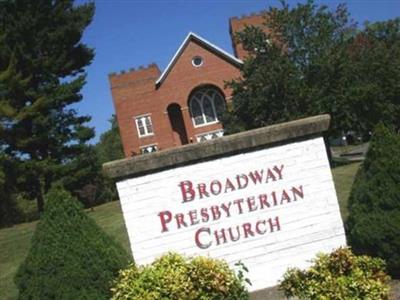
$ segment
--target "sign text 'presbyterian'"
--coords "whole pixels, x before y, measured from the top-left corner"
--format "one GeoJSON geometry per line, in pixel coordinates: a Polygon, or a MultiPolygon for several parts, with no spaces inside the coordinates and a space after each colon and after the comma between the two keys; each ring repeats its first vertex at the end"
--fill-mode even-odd
{"type": "Polygon", "coordinates": [[[202,225],[196,231],[193,238],[197,247],[201,249],[206,249],[213,245],[219,245],[273,232],[281,230],[280,215],[273,216],[266,218],[256,218],[251,222],[245,222],[232,227],[217,229],[213,230],[208,223],[229,218],[264,210],[266,211],[272,207],[287,205],[300,199],[304,199],[304,194],[303,185],[290,186],[277,190],[268,190],[268,184],[277,181],[283,180],[285,167],[283,164],[257,170],[253,170],[246,173],[234,174],[230,177],[222,179],[215,179],[205,182],[193,182],[189,180],[181,181],[178,185],[182,198],[180,203],[184,204],[189,202],[200,201],[205,198],[210,198],[240,190],[251,189],[252,186],[261,185],[265,185],[265,192],[254,195],[250,194],[246,197],[236,198],[217,204],[189,210],[182,212],[173,212],[165,210],[158,213],[160,224],[161,233],[167,232],[171,229],[177,230],[197,225],[202,225]]]}

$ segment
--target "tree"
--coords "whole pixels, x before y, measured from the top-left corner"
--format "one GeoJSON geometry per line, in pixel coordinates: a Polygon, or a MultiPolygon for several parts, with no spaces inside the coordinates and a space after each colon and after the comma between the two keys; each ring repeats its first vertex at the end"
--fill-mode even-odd
{"type": "Polygon", "coordinates": [[[18,212],[14,198],[14,191],[16,175],[14,169],[12,162],[6,155],[0,153],[0,227],[3,226],[12,224],[17,220],[18,216],[18,212]]]}
{"type": "Polygon", "coordinates": [[[46,197],[46,203],[45,210],[32,238],[31,247],[25,260],[20,266],[16,275],[15,281],[19,289],[19,299],[109,299],[111,295],[110,286],[112,281],[120,269],[126,267],[128,263],[128,255],[121,246],[103,232],[94,221],[83,211],[80,203],[58,185],[50,190],[46,197]]]}
{"type": "Polygon", "coordinates": [[[259,28],[249,27],[237,35],[249,55],[244,63],[241,80],[229,82],[229,86],[233,88],[233,107],[225,125],[230,132],[231,124],[235,124],[233,130],[249,129],[325,112],[336,115],[343,114],[340,118],[334,118],[334,128],[342,128],[349,120],[348,111],[344,110],[336,111],[339,107],[343,107],[344,102],[341,96],[345,87],[343,76],[348,60],[344,53],[354,30],[353,24],[349,20],[348,12],[344,6],[338,6],[335,12],[329,11],[326,6],[317,7],[312,0],[291,9],[284,1],[281,9],[271,7],[266,14],[266,32],[259,28]]]}
{"type": "Polygon", "coordinates": [[[353,129],[366,136],[378,122],[385,119],[388,123],[395,124],[400,119],[399,102],[400,97],[399,89],[400,67],[399,49],[400,33],[398,20],[369,25],[361,32],[352,21],[345,6],[340,5],[332,12],[325,6],[317,6],[310,0],[291,9],[284,1],[281,8],[270,8],[266,14],[266,31],[249,26],[237,36],[249,54],[242,67],[242,78],[227,83],[233,90],[232,106],[223,120],[227,132],[235,132],[322,113],[329,113],[332,117],[331,133],[336,135],[353,129]],[[392,66],[385,69],[388,64],[392,66]]]}
{"type": "Polygon", "coordinates": [[[15,0],[15,1],[0,1],[0,146],[3,151],[19,163],[19,183],[33,199],[37,200],[38,210],[42,212],[44,203],[43,196],[49,189],[52,183],[66,176],[71,176],[69,164],[85,150],[87,141],[93,137],[95,131],[85,125],[91,118],[87,116],[80,116],[69,105],[79,102],[82,98],[80,91],[85,82],[84,67],[90,63],[94,55],[94,51],[80,42],[84,29],[90,24],[94,11],[94,3],[75,6],[72,0],[39,0],[35,1],[15,0]]]}
{"type": "Polygon", "coordinates": [[[101,165],[99,161],[95,146],[88,146],[83,149],[82,153],[64,167],[66,174],[74,174],[74,176],[65,176],[60,180],[65,188],[70,191],[73,196],[78,198],[81,203],[83,203],[86,208],[93,208],[94,205],[106,202],[112,200],[112,196],[108,195],[105,200],[102,194],[104,190],[108,189],[107,184],[108,182],[103,175],[101,165]]]}
{"type": "Polygon", "coordinates": [[[366,157],[356,176],[349,200],[349,217],[347,225],[347,229],[349,242],[355,252],[357,253],[380,257],[386,260],[389,273],[395,277],[400,277],[400,238],[397,231],[400,227],[400,195],[399,191],[400,173],[400,137],[380,123],[374,131],[366,157]]]}
{"type": "Polygon", "coordinates": [[[111,161],[124,158],[124,156],[121,139],[119,133],[119,129],[115,114],[109,121],[111,124],[111,128],[100,136],[100,139],[96,146],[96,150],[101,164],[111,161]]]}
{"type": "MultiPolygon", "coordinates": [[[[96,153],[97,157],[97,163],[99,167],[99,173],[101,177],[101,186],[98,185],[97,192],[99,199],[103,202],[118,199],[118,195],[114,181],[110,177],[106,176],[101,172],[101,168],[102,164],[115,160],[124,158],[124,154],[117,121],[114,114],[110,120],[111,128],[107,131],[102,134],[99,141],[95,146],[96,153]]],[[[88,192],[89,190],[93,190],[93,186],[91,187],[86,187],[84,193],[88,192]]]]}
{"type": "Polygon", "coordinates": [[[352,105],[350,109],[354,112],[354,119],[362,121],[352,125],[354,129],[364,133],[370,132],[378,123],[382,122],[390,127],[400,128],[400,18],[371,24],[367,23],[364,30],[358,33],[353,42],[349,51],[353,68],[349,69],[349,81],[351,83],[346,91],[345,98],[352,105]]]}

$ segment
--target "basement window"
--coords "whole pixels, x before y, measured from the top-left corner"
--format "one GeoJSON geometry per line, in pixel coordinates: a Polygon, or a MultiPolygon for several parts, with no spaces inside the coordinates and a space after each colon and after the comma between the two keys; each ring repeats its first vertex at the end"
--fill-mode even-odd
{"type": "Polygon", "coordinates": [[[219,130],[215,131],[209,132],[202,134],[196,136],[197,142],[203,142],[209,140],[215,139],[223,136],[224,132],[223,130],[219,130]]]}
{"type": "Polygon", "coordinates": [[[151,144],[153,145],[148,145],[140,147],[140,153],[143,154],[152,153],[158,151],[158,148],[156,144],[151,144]]]}

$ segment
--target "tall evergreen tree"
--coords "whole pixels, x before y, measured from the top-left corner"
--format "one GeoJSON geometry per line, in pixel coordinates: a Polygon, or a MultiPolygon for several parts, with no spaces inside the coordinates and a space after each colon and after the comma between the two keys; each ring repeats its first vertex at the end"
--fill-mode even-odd
{"type": "Polygon", "coordinates": [[[94,4],[90,3],[77,6],[70,0],[15,0],[0,2],[0,145],[3,151],[20,162],[20,183],[37,202],[39,211],[43,211],[43,196],[49,189],[53,182],[67,175],[72,170],[66,166],[84,151],[86,142],[94,136],[94,130],[85,125],[91,118],[87,116],[80,116],[69,105],[79,102],[82,98],[80,91],[86,81],[84,69],[93,59],[94,51],[81,42],[83,31],[91,22],[94,12],[94,4]]]}
{"type": "Polygon", "coordinates": [[[374,131],[367,154],[362,166],[357,173],[349,199],[349,218],[347,224],[347,231],[350,244],[355,252],[359,254],[366,254],[380,257],[386,260],[388,267],[389,274],[400,279],[400,237],[398,233],[400,226],[400,195],[399,191],[400,173],[400,136],[382,124],[379,124],[374,131]]]}
{"type": "Polygon", "coordinates": [[[110,120],[111,126],[110,130],[103,133],[100,137],[99,143],[96,146],[98,157],[101,164],[111,161],[124,158],[124,156],[121,139],[120,137],[118,123],[114,114],[110,120]]]}

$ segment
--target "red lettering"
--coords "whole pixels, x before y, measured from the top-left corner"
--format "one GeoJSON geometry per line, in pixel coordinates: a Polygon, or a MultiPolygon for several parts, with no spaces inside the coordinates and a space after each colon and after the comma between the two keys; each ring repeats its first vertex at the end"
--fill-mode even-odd
{"type": "Polygon", "coordinates": [[[228,189],[232,191],[236,190],[233,184],[229,179],[228,177],[226,180],[225,186],[225,190],[224,193],[227,193],[228,191],[228,189]]]}
{"type": "Polygon", "coordinates": [[[251,229],[251,224],[249,223],[244,223],[242,224],[244,232],[244,237],[247,238],[249,237],[247,236],[254,236],[254,232],[251,229]]]}
{"type": "Polygon", "coordinates": [[[191,224],[191,225],[195,225],[199,223],[199,220],[197,220],[197,210],[192,210],[188,212],[191,224]]]}
{"type": "Polygon", "coordinates": [[[289,196],[285,190],[283,190],[280,204],[283,204],[284,201],[287,201],[289,204],[291,201],[291,200],[289,196]]]}
{"type": "Polygon", "coordinates": [[[227,206],[224,202],[221,206],[222,210],[225,212],[227,217],[230,217],[230,213],[231,201],[230,203],[229,201],[227,206]]]}
{"type": "Polygon", "coordinates": [[[266,221],[264,220],[260,221],[257,222],[255,227],[256,229],[257,234],[261,235],[266,233],[266,231],[267,231],[265,227],[266,221]],[[260,225],[263,224],[264,226],[264,230],[262,230],[264,231],[260,230],[260,225]]]}
{"type": "Polygon", "coordinates": [[[183,201],[182,201],[183,203],[188,202],[194,200],[195,196],[195,192],[193,189],[193,185],[191,181],[184,181],[179,183],[181,184],[177,185],[179,186],[181,190],[183,201]]]}
{"type": "Polygon", "coordinates": [[[203,227],[196,231],[195,236],[195,242],[198,248],[199,247],[201,249],[206,249],[210,247],[212,243],[211,241],[207,243],[202,243],[200,239],[200,234],[203,233],[207,233],[209,236],[211,233],[209,228],[205,228],[203,227]]]}
{"type": "Polygon", "coordinates": [[[164,212],[160,212],[158,215],[160,219],[162,229],[161,233],[168,231],[168,229],[166,225],[168,223],[172,220],[172,215],[170,211],[162,211],[164,212]]]}
{"type": "Polygon", "coordinates": [[[217,195],[221,193],[222,187],[221,183],[217,180],[213,180],[210,185],[211,192],[213,195],[217,195]],[[215,190],[215,186],[217,187],[215,190]]]}
{"type": "Polygon", "coordinates": [[[282,166],[279,168],[276,166],[275,165],[273,169],[278,175],[280,180],[281,178],[282,180],[282,171],[284,167],[284,165],[280,165],[282,166]]]}
{"type": "Polygon", "coordinates": [[[304,199],[303,187],[301,184],[298,189],[294,187],[292,187],[292,190],[291,188],[294,197],[294,201],[298,200],[297,199],[297,195],[298,196],[303,199],[304,199]]]}
{"type": "Polygon", "coordinates": [[[206,185],[203,183],[201,183],[197,185],[199,193],[200,198],[203,198],[203,196],[208,197],[209,197],[209,193],[206,190],[206,185]]]}
{"type": "Polygon", "coordinates": [[[184,215],[181,213],[179,213],[175,215],[175,217],[177,224],[179,230],[181,227],[182,226],[187,227],[187,225],[185,221],[184,220],[184,215]]]}
{"type": "Polygon", "coordinates": [[[240,238],[240,233],[239,226],[236,226],[236,231],[237,235],[235,238],[232,231],[232,228],[229,228],[228,231],[230,238],[230,240],[234,242],[239,240],[240,238]]]}
{"type": "Polygon", "coordinates": [[[275,207],[278,203],[277,202],[276,194],[274,190],[271,194],[273,199],[273,203],[275,207]]]}
{"type": "Polygon", "coordinates": [[[270,227],[270,231],[273,232],[274,232],[274,227],[276,227],[278,232],[279,231],[280,231],[281,228],[280,227],[279,217],[277,217],[279,216],[275,217],[275,221],[274,224],[271,218],[268,220],[270,227]]]}
{"type": "Polygon", "coordinates": [[[217,220],[220,219],[221,215],[221,213],[218,206],[211,206],[211,211],[213,219],[213,220],[217,220]]]}
{"type": "Polygon", "coordinates": [[[247,199],[247,203],[249,208],[249,212],[251,212],[257,210],[258,207],[257,206],[255,202],[255,200],[254,196],[249,197],[247,199]]]}
{"type": "Polygon", "coordinates": [[[270,205],[267,200],[267,195],[265,194],[260,194],[259,197],[260,209],[263,209],[265,205],[265,207],[270,207],[270,205]]]}
{"type": "Polygon", "coordinates": [[[263,175],[263,171],[265,170],[261,170],[260,173],[257,171],[251,172],[250,171],[249,176],[252,180],[255,185],[258,183],[261,183],[262,181],[263,175]]]}
{"type": "Polygon", "coordinates": [[[209,215],[207,211],[207,208],[202,208],[200,211],[201,216],[202,218],[202,222],[208,222],[209,220],[209,215]]]}
{"type": "Polygon", "coordinates": [[[239,214],[242,214],[243,212],[241,204],[243,203],[243,199],[236,199],[238,200],[234,200],[233,203],[237,205],[239,212],[239,214]]]}
{"type": "Polygon", "coordinates": [[[227,243],[227,237],[226,239],[225,229],[220,229],[222,230],[215,230],[214,233],[215,238],[218,246],[219,245],[221,244],[221,238],[223,241],[222,243],[227,243]]]}
{"type": "Polygon", "coordinates": [[[243,189],[247,187],[248,183],[248,177],[244,174],[240,174],[242,175],[237,175],[236,178],[238,189],[243,189]]]}
{"type": "Polygon", "coordinates": [[[272,169],[268,169],[267,172],[266,181],[264,182],[268,183],[270,178],[271,179],[273,180],[271,181],[276,181],[276,177],[275,176],[271,170],[272,169]]]}

